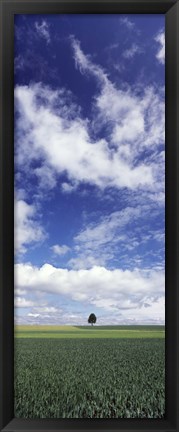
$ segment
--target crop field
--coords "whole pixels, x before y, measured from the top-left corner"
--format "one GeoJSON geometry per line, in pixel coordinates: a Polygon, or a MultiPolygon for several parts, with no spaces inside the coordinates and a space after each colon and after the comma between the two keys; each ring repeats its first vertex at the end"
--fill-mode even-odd
{"type": "Polygon", "coordinates": [[[16,326],[15,329],[15,336],[18,338],[66,338],[76,338],[117,338],[165,338],[165,330],[164,326],[92,326],[83,326],[79,327],[71,326],[16,326]]]}
{"type": "Polygon", "coordinates": [[[54,327],[44,328],[32,327],[15,328],[15,417],[20,418],[163,418],[165,414],[165,350],[164,327],[126,328],[117,327],[113,330],[106,327],[95,327],[91,329],[83,327],[54,327]],[[119,335],[112,338],[107,335],[112,331],[119,335]],[[132,330],[136,336],[139,332],[140,336],[130,337],[132,330]],[[93,332],[94,337],[88,337],[88,332],[93,332]],[[104,335],[95,337],[100,332],[104,335]],[[78,338],[79,332],[84,334],[78,338]],[[148,337],[144,336],[148,330],[148,337]],[[124,336],[119,336],[121,331],[124,336]]]}

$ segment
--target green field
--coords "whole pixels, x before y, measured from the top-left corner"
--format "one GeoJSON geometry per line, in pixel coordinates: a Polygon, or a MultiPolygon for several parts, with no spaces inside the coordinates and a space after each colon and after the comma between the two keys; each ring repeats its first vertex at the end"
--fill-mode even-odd
{"type": "Polygon", "coordinates": [[[165,338],[165,330],[164,326],[92,326],[83,326],[79,327],[71,326],[15,326],[15,337],[20,338],[69,338],[107,338],[165,338]]]}
{"type": "Polygon", "coordinates": [[[23,326],[15,328],[15,417],[22,418],[163,418],[165,413],[165,338],[164,327],[154,326],[109,326],[101,327],[43,326],[23,326]]]}

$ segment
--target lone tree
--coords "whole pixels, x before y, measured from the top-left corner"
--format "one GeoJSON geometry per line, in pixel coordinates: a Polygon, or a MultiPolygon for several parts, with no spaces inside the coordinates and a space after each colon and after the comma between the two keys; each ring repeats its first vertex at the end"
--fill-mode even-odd
{"type": "Polygon", "coordinates": [[[90,323],[93,327],[93,324],[95,324],[97,319],[94,313],[91,313],[88,319],[88,323],[90,323]]]}

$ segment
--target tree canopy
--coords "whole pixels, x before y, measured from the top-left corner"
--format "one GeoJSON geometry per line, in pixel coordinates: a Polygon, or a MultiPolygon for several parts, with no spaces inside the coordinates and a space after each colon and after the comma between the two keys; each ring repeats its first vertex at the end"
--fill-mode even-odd
{"type": "Polygon", "coordinates": [[[94,313],[92,313],[89,315],[88,322],[89,323],[92,325],[96,323],[97,319],[94,313]]]}

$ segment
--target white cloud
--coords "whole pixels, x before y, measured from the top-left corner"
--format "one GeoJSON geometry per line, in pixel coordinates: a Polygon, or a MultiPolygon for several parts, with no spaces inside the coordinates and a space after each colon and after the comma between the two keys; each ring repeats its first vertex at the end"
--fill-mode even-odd
{"type": "Polygon", "coordinates": [[[37,307],[33,307],[32,314],[35,316],[45,316],[45,317],[56,314],[58,313],[58,315],[61,311],[60,309],[53,306],[47,306],[43,307],[39,306],[35,306],[37,307]]]}
{"type": "Polygon", "coordinates": [[[162,31],[160,31],[155,38],[155,40],[158,44],[159,46],[158,51],[156,55],[156,57],[159,62],[159,63],[164,64],[165,62],[165,33],[162,31]]]}
{"type": "Polygon", "coordinates": [[[151,87],[144,90],[143,95],[139,97],[132,89],[122,90],[116,88],[110,81],[107,75],[102,68],[91,61],[90,57],[84,54],[78,41],[71,37],[71,42],[73,49],[76,66],[80,68],[81,73],[93,75],[100,87],[99,91],[94,100],[94,122],[81,118],[80,109],[72,100],[72,95],[63,89],[54,91],[48,87],[38,83],[27,86],[17,86],[15,90],[15,106],[20,115],[16,123],[16,146],[17,150],[16,160],[19,165],[27,169],[32,160],[41,160],[41,165],[33,172],[38,176],[40,185],[51,188],[55,187],[57,180],[57,176],[66,173],[69,181],[62,184],[62,190],[69,193],[81,182],[87,182],[93,184],[102,189],[109,187],[121,188],[126,187],[133,190],[141,187],[155,191],[155,180],[158,184],[158,165],[146,162],[139,157],[145,149],[152,151],[164,142],[164,103],[162,91],[157,92],[151,87]],[[109,126],[108,138],[91,139],[92,127],[101,127],[105,124],[109,126]]]}
{"type": "MultiPolygon", "coordinates": [[[[27,199],[27,194],[25,190],[22,188],[17,189],[15,190],[16,200],[19,201],[25,201],[26,197],[27,199]]],[[[20,173],[15,173],[18,174],[20,175],[20,173]]]]}
{"type": "MultiPolygon", "coordinates": [[[[124,254],[133,251],[133,254],[127,257],[128,266],[134,268],[136,264],[136,255],[140,253],[140,249],[143,244],[154,239],[159,240],[161,248],[164,247],[164,236],[163,231],[157,231],[157,237],[153,236],[155,232],[147,231],[147,224],[150,226],[155,223],[156,219],[161,214],[162,208],[159,203],[155,203],[149,199],[147,203],[143,201],[133,202],[133,207],[131,198],[131,206],[126,206],[123,210],[112,212],[89,224],[85,222],[85,226],[74,238],[74,250],[73,257],[69,260],[68,265],[74,269],[79,269],[90,268],[96,265],[100,266],[111,265],[112,259],[116,266],[123,266],[123,260],[124,254]],[[146,237],[146,231],[148,234],[146,237]]],[[[156,256],[156,264],[162,260],[158,249],[158,259],[156,256]]],[[[145,259],[144,253],[142,251],[142,258],[140,261],[141,265],[145,259]]],[[[156,247],[150,245],[149,253],[156,247]]]]}
{"type": "Polygon", "coordinates": [[[51,306],[49,307],[33,307],[31,312],[29,312],[26,316],[26,314],[22,316],[15,316],[15,322],[18,324],[28,323],[29,324],[42,324],[46,322],[49,324],[49,319],[52,320],[52,324],[54,319],[56,323],[57,318],[59,321],[59,315],[61,312],[61,310],[56,308],[56,307],[51,306]]]}
{"type": "Polygon", "coordinates": [[[76,66],[77,69],[78,67],[80,71],[83,75],[83,73],[88,74],[88,73],[94,75],[98,80],[102,86],[102,87],[108,85],[109,85],[109,80],[107,75],[103,69],[99,66],[93,63],[89,55],[85,55],[82,50],[80,44],[80,42],[72,36],[71,37],[71,43],[73,50],[74,54],[74,58],[76,66]]]}
{"type": "Polygon", "coordinates": [[[43,20],[41,24],[40,24],[37,22],[35,22],[35,28],[39,36],[45,39],[48,45],[50,43],[51,39],[50,37],[49,26],[47,22],[43,20]]]}
{"type": "Polygon", "coordinates": [[[78,185],[78,184],[77,182],[72,184],[64,182],[63,184],[62,182],[61,188],[64,193],[70,193],[76,189],[78,185]]]}
{"type": "Polygon", "coordinates": [[[68,251],[69,253],[70,248],[66,245],[61,245],[61,246],[57,244],[55,246],[54,244],[51,248],[53,252],[57,255],[65,255],[68,251]]]}
{"type": "Polygon", "coordinates": [[[87,316],[83,313],[72,313],[64,311],[60,309],[58,309],[54,312],[49,314],[43,313],[41,313],[31,312],[27,314],[25,313],[22,315],[17,315],[15,316],[15,320],[16,324],[20,325],[24,324],[35,325],[33,324],[40,325],[82,325],[87,324],[87,316]]]}
{"type": "MultiPolygon", "coordinates": [[[[19,297],[27,292],[44,295],[44,293],[62,295],[74,300],[97,307],[103,311],[111,313],[118,322],[134,322],[137,318],[144,322],[162,321],[164,317],[164,269],[157,264],[153,269],[143,270],[136,268],[132,270],[109,270],[103,266],[114,256],[114,245],[120,242],[124,250],[138,247],[139,241],[135,233],[130,232],[130,239],[127,239],[127,228],[131,220],[135,222],[155,208],[141,205],[142,200],[148,203],[154,200],[160,206],[164,198],[164,152],[159,149],[164,143],[164,91],[151,86],[139,92],[133,87],[117,88],[110,80],[105,70],[93,62],[90,56],[84,54],[78,41],[72,36],[71,41],[76,66],[82,74],[92,76],[98,85],[98,90],[93,99],[92,121],[82,117],[82,111],[69,91],[62,89],[55,90],[40,83],[32,83],[27,86],[16,86],[15,91],[15,107],[18,112],[15,137],[16,147],[16,161],[21,170],[28,171],[34,161],[38,161],[38,167],[33,169],[33,173],[37,176],[40,188],[49,190],[60,184],[61,189],[65,193],[70,193],[82,182],[88,182],[103,190],[108,187],[125,188],[132,190],[133,200],[137,190],[136,205],[110,214],[94,223],[84,227],[74,238],[76,255],[70,261],[73,270],[56,268],[47,263],[40,268],[27,264],[17,264],[15,268],[15,276],[17,284],[17,295],[16,304],[23,308],[34,307],[28,315],[29,320],[45,320],[49,317],[59,322],[59,310],[54,306],[35,307],[35,302],[19,297]],[[109,130],[103,139],[101,131],[104,124],[109,130]],[[69,179],[61,184],[59,178],[63,173],[69,179]]],[[[38,213],[35,204],[28,204],[22,190],[15,205],[16,218],[15,241],[16,246],[21,253],[25,252],[28,246],[45,239],[44,231],[38,220],[38,213]]],[[[63,313],[60,319],[66,324],[71,321],[84,323],[84,316],[63,313]]],[[[48,27],[44,21],[41,25],[36,22],[36,29],[40,36],[45,38],[48,44],[48,27]]],[[[68,246],[55,244],[51,249],[58,255],[63,256],[70,250],[68,246]]],[[[127,18],[122,18],[124,24],[131,30],[135,25],[127,18]]],[[[125,54],[129,59],[137,52],[134,43],[132,51],[125,54]]],[[[162,241],[162,236],[160,232],[153,236],[158,241],[162,241]]],[[[140,259],[136,253],[136,267],[140,259]]]]}
{"type": "Polygon", "coordinates": [[[19,199],[21,200],[15,200],[14,212],[15,214],[15,250],[20,253],[25,253],[27,249],[27,245],[31,245],[44,240],[45,236],[44,231],[42,227],[36,219],[37,215],[37,211],[35,205],[31,205],[24,201],[25,200],[19,199]]]}
{"type": "Polygon", "coordinates": [[[134,22],[133,22],[127,17],[124,17],[120,18],[120,23],[124,24],[128,29],[129,30],[130,30],[134,29],[135,25],[134,22]]]}
{"type": "Polygon", "coordinates": [[[153,299],[148,299],[146,303],[143,304],[141,308],[128,311],[128,319],[131,320],[135,321],[139,321],[143,323],[149,323],[147,324],[153,323],[153,322],[157,324],[164,323],[165,317],[165,300],[164,296],[162,296],[153,301],[153,299]]]}
{"type": "MultiPolygon", "coordinates": [[[[15,88],[16,107],[19,111],[21,117],[17,122],[17,144],[18,150],[17,161],[22,167],[32,160],[41,158],[43,164],[54,170],[55,176],[66,172],[71,183],[88,182],[102,188],[109,186],[120,188],[125,187],[135,189],[141,186],[151,188],[154,184],[153,172],[150,166],[141,162],[133,166],[135,153],[147,145],[147,141],[154,145],[159,140],[162,127],[161,122],[152,124],[155,135],[152,140],[151,130],[144,134],[144,120],[142,110],[146,102],[146,98],[141,102],[135,97],[116,90],[111,86],[105,88],[96,100],[96,105],[100,113],[98,118],[99,122],[113,121],[112,143],[117,149],[111,148],[111,143],[102,138],[95,142],[90,139],[87,121],[77,117],[72,119],[64,118],[59,107],[57,111],[53,106],[55,98],[57,104],[59,94],[38,84],[27,86],[19,86],[15,88]],[[39,100],[43,93],[44,102],[39,106],[39,100]],[[138,147],[133,143],[139,139],[138,147]]],[[[160,120],[160,105],[158,111],[157,119],[160,120]]],[[[40,175],[39,168],[36,174],[40,175]]],[[[147,106],[147,112],[151,108],[147,106]]]]}
{"type": "MultiPolygon", "coordinates": [[[[21,289],[25,288],[30,290],[31,294],[38,291],[49,293],[61,294],[66,296],[70,299],[78,301],[84,304],[90,304],[108,311],[115,312],[119,310],[124,311],[129,311],[133,309],[140,309],[147,304],[153,305],[160,298],[164,296],[164,274],[163,270],[157,270],[153,269],[145,270],[134,269],[133,271],[116,269],[114,270],[108,270],[103,267],[99,267],[95,266],[89,270],[80,270],[76,271],[53,267],[52,265],[46,264],[40,268],[27,264],[17,264],[15,267],[15,278],[17,287],[21,289]]],[[[146,308],[148,316],[150,316],[150,307],[146,308]]],[[[164,316],[164,310],[161,310],[160,315],[164,316]]]]}
{"type": "Polygon", "coordinates": [[[126,227],[129,222],[133,221],[133,222],[141,216],[141,209],[144,214],[148,210],[148,206],[138,207],[127,207],[123,210],[114,212],[103,218],[97,223],[93,224],[89,227],[78,234],[75,238],[76,241],[80,243],[87,243],[89,248],[95,247],[95,243],[97,240],[98,246],[103,245],[106,243],[110,243],[114,240],[116,240],[116,230],[120,228],[120,234],[117,235],[121,235],[121,229],[125,228],[125,235],[126,233],[126,227]]]}
{"type": "MultiPolygon", "coordinates": [[[[106,87],[96,99],[96,104],[99,114],[97,119],[102,125],[107,122],[112,126],[111,131],[111,140],[114,146],[116,147],[118,156],[129,164],[133,165],[135,158],[141,154],[144,149],[154,150],[160,145],[164,143],[164,136],[165,132],[164,121],[164,103],[160,95],[156,94],[152,87],[146,88],[142,97],[132,94],[130,90],[126,92],[112,88],[106,87]]],[[[147,168],[144,164],[143,168],[147,168]]]]}
{"type": "Polygon", "coordinates": [[[36,318],[40,317],[39,316],[39,314],[30,313],[29,312],[27,316],[29,317],[36,318]]]}
{"type": "Polygon", "coordinates": [[[48,189],[48,190],[52,189],[56,186],[57,182],[54,170],[50,167],[49,166],[44,164],[43,166],[39,167],[34,169],[34,173],[37,177],[39,180],[39,187],[42,189],[48,189]]]}
{"type": "Polygon", "coordinates": [[[37,309],[42,313],[55,313],[59,310],[55,307],[51,306],[47,306],[45,307],[39,307],[35,309],[37,309]]]}
{"type": "Polygon", "coordinates": [[[28,300],[24,298],[20,297],[15,297],[14,303],[15,307],[22,308],[28,308],[34,306],[34,302],[30,300],[28,300]]]}
{"type": "MultiPolygon", "coordinates": [[[[95,97],[96,119],[96,123],[101,125],[108,124],[111,126],[111,135],[110,139],[113,145],[116,149],[116,153],[121,161],[126,162],[128,167],[133,165],[135,158],[143,149],[150,148],[155,149],[164,142],[165,124],[165,110],[163,89],[157,92],[153,87],[148,87],[143,91],[143,95],[139,97],[136,92],[129,87],[125,90],[117,89],[108,78],[107,75],[101,67],[94,65],[88,56],[85,56],[80,47],[79,41],[72,39],[72,43],[76,64],[79,65],[80,70],[84,73],[93,75],[97,80],[101,87],[99,94],[95,97]]],[[[152,174],[147,172],[143,176],[152,174]]],[[[142,170],[141,164],[139,168],[142,170]]],[[[123,167],[125,171],[125,164],[123,167]]]]}
{"type": "Polygon", "coordinates": [[[126,59],[131,59],[137,54],[139,54],[143,52],[143,50],[136,44],[134,42],[130,48],[125,50],[123,53],[123,57],[126,59]]]}
{"type": "Polygon", "coordinates": [[[22,289],[24,290],[19,289],[16,287],[15,287],[14,291],[16,298],[18,296],[22,296],[27,294],[26,291],[27,290],[22,289]]]}
{"type": "Polygon", "coordinates": [[[109,260],[113,258],[114,256],[114,251],[111,251],[111,248],[108,248],[105,243],[105,250],[99,246],[99,248],[95,245],[93,249],[88,249],[87,245],[83,244],[79,253],[75,255],[68,262],[68,266],[73,269],[77,270],[82,269],[90,269],[96,265],[98,266],[102,266],[109,262],[109,260]]]}

